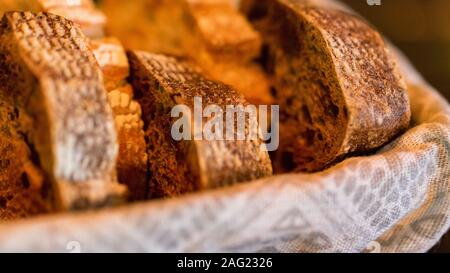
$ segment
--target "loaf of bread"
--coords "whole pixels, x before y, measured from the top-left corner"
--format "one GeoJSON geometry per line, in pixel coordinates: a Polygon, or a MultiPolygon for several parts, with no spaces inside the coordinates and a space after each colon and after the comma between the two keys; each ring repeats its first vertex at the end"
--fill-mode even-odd
{"type": "MultiPolygon", "coordinates": [[[[147,143],[147,150],[149,158],[150,180],[149,197],[170,197],[177,196],[183,193],[223,186],[245,181],[249,181],[271,175],[272,171],[270,159],[267,152],[261,148],[262,141],[256,140],[194,140],[187,140],[175,141],[171,134],[171,130],[174,120],[171,116],[171,109],[177,105],[184,105],[194,112],[194,97],[201,98],[204,107],[215,104],[225,112],[226,105],[247,105],[246,101],[241,94],[230,87],[221,83],[207,79],[200,73],[199,69],[190,63],[170,57],[139,51],[132,51],[128,53],[131,69],[131,80],[136,93],[136,98],[141,104],[147,143]]],[[[250,126],[247,119],[246,130],[259,130],[250,126]]]]}
{"type": "Polygon", "coordinates": [[[35,14],[30,12],[10,12],[5,15],[0,26],[0,85],[3,89],[3,96],[8,104],[18,111],[19,129],[23,134],[30,149],[38,158],[34,163],[38,162],[45,175],[53,185],[53,192],[57,208],[62,210],[90,208],[122,202],[127,188],[118,184],[115,168],[118,147],[113,115],[104,86],[100,68],[89,46],[89,42],[78,27],[71,22],[59,16],[46,13],[35,14]]]}
{"type": "Polygon", "coordinates": [[[265,68],[273,81],[276,100],[280,105],[280,147],[275,156],[275,168],[276,172],[291,171],[314,171],[321,170],[350,153],[365,152],[378,148],[394,138],[409,126],[410,110],[406,87],[395,62],[379,33],[361,19],[348,13],[317,5],[315,1],[297,0],[243,0],[242,9],[264,38],[265,48],[262,58],[265,68]]]}
{"type": "Polygon", "coordinates": [[[172,55],[189,57],[197,62],[208,76],[232,86],[240,92],[242,92],[250,103],[270,105],[272,101],[269,84],[261,68],[255,61],[260,52],[261,46],[261,39],[259,35],[231,3],[227,0],[137,0],[133,1],[103,0],[102,7],[108,18],[108,30],[112,35],[116,36],[129,48],[144,50],[172,55]]]}

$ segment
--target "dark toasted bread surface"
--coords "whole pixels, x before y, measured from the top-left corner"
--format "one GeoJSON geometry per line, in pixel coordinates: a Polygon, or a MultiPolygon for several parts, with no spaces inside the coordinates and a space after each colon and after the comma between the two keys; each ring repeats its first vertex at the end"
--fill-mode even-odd
{"type": "Polygon", "coordinates": [[[131,65],[131,80],[136,92],[136,97],[142,106],[144,125],[147,136],[150,172],[150,195],[155,196],[175,196],[188,191],[207,189],[252,180],[270,175],[272,171],[270,160],[266,151],[260,151],[261,141],[208,141],[204,140],[180,141],[175,141],[171,135],[171,127],[174,121],[170,116],[171,110],[174,106],[182,104],[193,110],[195,97],[201,98],[204,107],[213,104],[223,108],[229,105],[247,105],[246,101],[239,93],[228,86],[205,78],[198,69],[190,63],[166,56],[137,51],[133,51],[128,54],[131,65]]]}
{"type": "Polygon", "coordinates": [[[264,0],[260,1],[244,0],[242,6],[243,10],[261,33],[265,41],[265,50],[262,58],[267,72],[274,82],[274,92],[281,111],[281,127],[280,150],[276,155],[275,166],[278,171],[316,171],[321,170],[349,153],[369,151],[384,145],[406,129],[409,125],[410,115],[409,102],[404,81],[398,70],[396,63],[379,33],[361,19],[345,12],[328,7],[318,6],[313,1],[293,0],[264,0]]]}

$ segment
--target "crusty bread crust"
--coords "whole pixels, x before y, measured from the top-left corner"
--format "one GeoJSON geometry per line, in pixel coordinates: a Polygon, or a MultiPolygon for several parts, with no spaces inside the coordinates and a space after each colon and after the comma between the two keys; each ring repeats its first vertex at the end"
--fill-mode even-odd
{"type": "Polygon", "coordinates": [[[318,171],[324,168],[349,153],[369,151],[385,144],[408,128],[411,115],[405,82],[400,74],[395,61],[379,33],[361,19],[353,15],[327,7],[317,6],[313,1],[293,0],[244,0],[241,7],[264,37],[267,49],[264,56],[266,68],[273,79],[282,114],[280,150],[277,154],[276,165],[278,170],[318,171]]]}
{"type": "Polygon", "coordinates": [[[247,105],[242,95],[227,85],[206,79],[194,65],[171,57],[138,51],[133,51],[128,54],[131,66],[131,80],[136,92],[136,96],[142,107],[144,124],[147,136],[150,172],[150,196],[155,197],[175,196],[190,191],[208,189],[261,178],[272,174],[271,163],[267,152],[260,149],[261,141],[214,141],[198,140],[175,142],[171,136],[171,125],[173,121],[169,114],[173,106],[183,104],[193,110],[194,97],[202,97],[204,106],[214,104],[225,109],[226,105],[247,105]]]}
{"type": "Polygon", "coordinates": [[[30,12],[13,12],[5,14],[0,27],[2,56],[0,63],[2,74],[0,83],[6,88],[6,96],[10,97],[20,111],[20,124],[39,154],[40,162],[53,184],[58,209],[78,209],[120,202],[125,194],[125,188],[117,183],[115,167],[118,146],[111,107],[109,106],[100,69],[89,47],[88,41],[77,26],[62,17],[46,13],[34,14],[30,12]]]}

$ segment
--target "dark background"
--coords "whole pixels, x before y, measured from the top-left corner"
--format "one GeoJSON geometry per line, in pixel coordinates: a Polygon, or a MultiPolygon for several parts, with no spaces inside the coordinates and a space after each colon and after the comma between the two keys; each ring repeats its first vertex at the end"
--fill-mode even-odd
{"type": "MultiPolygon", "coordinates": [[[[371,6],[367,4],[367,0],[341,0],[362,15],[374,25],[397,46],[407,55],[416,67],[428,81],[435,87],[450,101],[450,0],[381,0],[381,6],[371,6]]],[[[434,248],[431,252],[450,252],[450,233],[443,238],[439,245],[434,248]]]]}
{"type": "Polygon", "coordinates": [[[429,82],[435,87],[450,101],[450,0],[381,0],[381,6],[372,6],[368,5],[367,0],[341,0],[358,12],[362,15],[374,25],[409,57],[416,67],[429,82]]]}

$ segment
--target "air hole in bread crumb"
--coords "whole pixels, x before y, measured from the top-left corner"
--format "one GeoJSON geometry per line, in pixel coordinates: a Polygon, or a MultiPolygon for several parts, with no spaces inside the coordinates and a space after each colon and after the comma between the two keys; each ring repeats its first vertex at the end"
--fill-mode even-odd
{"type": "Polygon", "coordinates": [[[11,164],[10,160],[8,159],[2,159],[4,160],[0,160],[0,168],[8,168],[11,164]]]}
{"type": "Polygon", "coordinates": [[[271,54],[270,48],[266,43],[262,48],[259,60],[258,60],[261,65],[264,69],[267,74],[272,75],[275,73],[275,56],[272,55],[274,54],[271,54]]]}
{"type": "Polygon", "coordinates": [[[292,97],[290,97],[286,99],[286,102],[287,106],[291,106],[293,103],[294,102],[294,98],[292,97]]]}
{"type": "Polygon", "coordinates": [[[318,132],[317,135],[317,139],[320,139],[318,140],[323,141],[324,140],[323,135],[321,132],[318,132]]]}
{"type": "Polygon", "coordinates": [[[302,108],[303,118],[304,116],[305,122],[307,122],[308,124],[312,124],[312,120],[310,112],[307,106],[305,105],[303,105],[302,108]]]}
{"type": "Polygon", "coordinates": [[[316,135],[316,132],[313,130],[309,129],[308,128],[304,134],[304,137],[306,141],[306,145],[308,146],[312,146],[314,144],[314,140],[316,135]]]}
{"type": "Polygon", "coordinates": [[[1,196],[0,197],[0,208],[6,208],[8,201],[5,197],[1,196]]]}
{"type": "Polygon", "coordinates": [[[22,173],[21,178],[21,182],[22,186],[26,189],[29,189],[31,185],[27,175],[26,173],[22,173]]]}
{"type": "Polygon", "coordinates": [[[332,104],[328,107],[327,112],[327,113],[331,116],[335,118],[337,118],[340,112],[339,107],[334,104],[332,104]]]}

